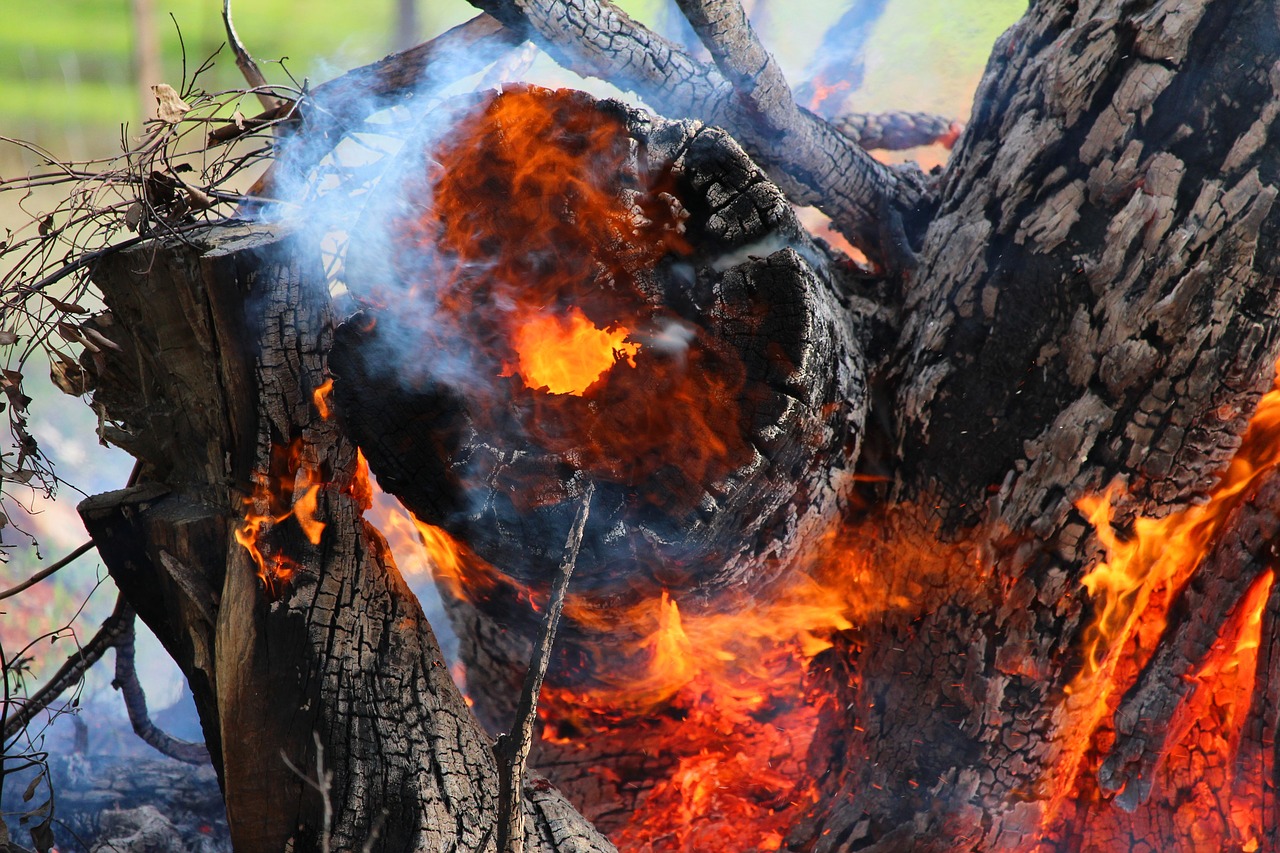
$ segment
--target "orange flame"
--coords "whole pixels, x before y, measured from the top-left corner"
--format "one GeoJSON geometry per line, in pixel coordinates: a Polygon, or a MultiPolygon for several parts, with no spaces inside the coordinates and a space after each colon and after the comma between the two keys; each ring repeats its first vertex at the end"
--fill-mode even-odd
{"type": "Polygon", "coordinates": [[[513,341],[519,361],[514,371],[519,373],[529,388],[545,387],[549,393],[581,395],[619,361],[626,361],[632,368],[636,367],[634,357],[640,345],[625,341],[630,331],[623,327],[600,329],[593,325],[578,308],[572,308],[566,318],[545,315],[532,318],[516,329],[513,341]]]}
{"type": "MultiPolygon", "coordinates": [[[[505,91],[463,121],[433,157],[435,165],[420,186],[408,189],[415,217],[395,222],[395,266],[416,303],[428,307],[432,318],[418,330],[423,341],[441,351],[465,351],[483,375],[520,378],[512,382],[496,381],[482,392],[493,397],[469,412],[480,431],[506,435],[504,418],[514,413],[536,449],[574,459],[574,465],[595,479],[627,484],[641,500],[673,513],[692,512],[708,484],[718,481],[754,458],[738,403],[746,373],[737,352],[667,307],[651,285],[660,261],[689,253],[675,178],[665,166],[649,165],[620,119],[579,94],[529,88],[505,91]]],[[[561,500],[557,482],[502,482],[518,500],[561,500]]],[[[500,477],[521,477],[514,468],[500,477]]]]}
{"type": "MultiPolygon", "coordinates": [[[[1067,707],[1075,720],[1064,738],[1065,756],[1052,787],[1054,796],[1045,818],[1046,830],[1059,816],[1066,800],[1092,790],[1091,777],[1113,736],[1109,722],[1124,692],[1133,684],[1158,643],[1174,599],[1223,532],[1230,517],[1256,479],[1280,462],[1280,385],[1263,397],[1234,459],[1205,503],[1158,519],[1136,518],[1127,537],[1114,529],[1114,507],[1121,494],[1114,489],[1078,502],[1108,554],[1082,581],[1094,603],[1094,618],[1084,631],[1083,668],[1068,689],[1067,707]]],[[[1193,841],[1193,850],[1218,851],[1230,842],[1245,850],[1257,846],[1259,809],[1261,784],[1241,784],[1233,795],[1229,768],[1248,763],[1238,756],[1240,729],[1252,695],[1262,614],[1274,575],[1268,570],[1255,582],[1221,633],[1207,661],[1192,677],[1197,687],[1170,720],[1169,752],[1158,770],[1168,791],[1183,791],[1177,813],[1188,815],[1193,824],[1179,829],[1179,837],[1193,841]],[[1218,786],[1204,786],[1207,761],[1222,769],[1218,786]],[[1220,820],[1226,803],[1231,802],[1226,825],[1220,820]]],[[[1131,817],[1109,808],[1091,812],[1085,834],[1101,850],[1111,837],[1147,838],[1158,845],[1168,833],[1151,814],[1162,806],[1154,802],[1131,817]]],[[[1094,790],[1086,795],[1097,802],[1099,795],[1094,790]]]]}
{"type": "Polygon", "coordinates": [[[333,379],[330,377],[314,390],[312,395],[313,403],[321,418],[326,420],[330,417],[331,411],[330,399],[333,387],[333,379]]]}
{"type": "Polygon", "coordinates": [[[308,541],[314,546],[319,545],[326,525],[317,518],[318,501],[321,484],[318,470],[303,458],[304,443],[297,438],[287,447],[273,447],[267,472],[254,472],[254,494],[245,500],[246,511],[243,522],[234,532],[237,542],[249,552],[270,599],[278,600],[297,569],[297,563],[277,548],[263,544],[267,533],[275,526],[293,518],[308,541]]]}

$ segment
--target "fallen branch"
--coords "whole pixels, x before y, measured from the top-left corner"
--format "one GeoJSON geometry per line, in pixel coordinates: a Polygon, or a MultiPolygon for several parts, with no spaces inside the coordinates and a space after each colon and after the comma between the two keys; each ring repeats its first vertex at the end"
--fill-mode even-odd
{"type": "Polygon", "coordinates": [[[575,567],[594,493],[594,484],[588,483],[570,531],[562,560],[553,578],[549,601],[526,675],[514,722],[510,733],[499,737],[494,749],[498,759],[499,781],[499,798],[497,844],[498,853],[524,853],[524,836],[520,792],[526,764],[532,742],[538,699],[549,663],[555,636],[571,576],[575,567]]]}

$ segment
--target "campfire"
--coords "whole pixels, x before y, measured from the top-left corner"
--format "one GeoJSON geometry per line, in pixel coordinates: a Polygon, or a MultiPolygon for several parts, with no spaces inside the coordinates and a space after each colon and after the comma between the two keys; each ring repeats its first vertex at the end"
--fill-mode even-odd
{"type": "MultiPolygon", "coordinates": [[[[743,559],[722,541],[706,544],[706,510],[765,456],[761,420],[776,430],[770,394],[797,366],[777,340],[764,361],[740,343],[768,320],[763,305],[711,306],[742,268],[764,260],[708,236],[707,204],[680,163],[653,157],[624,112],[572,94],[520,88],[485,101],[429,156],[424,175],[404,192],[410,218],[391,222],[392,273],[367,290],[365,314],[341,333],[332,360],[339,411],[354,435],[373,434],[386,414],[365,389],[388,388],[420,432],[415,442],[371,449],[373,469],[418,515],[412,529],[464,637],[529,636],[538,620],[567,515],[588,479],[604,489],[582,574],[566,605],[562,644],[540,707],[541,739],[534,761],[623,850],[777,849],[819,800],[827,769],[818,761],[840,695],[857,695],[861,625],[887,618],[908,622],[990,582],[993,567],[964,543],[942,546],[937,532],[893,520],[924,515],[906,506],[865,506],[847,480],[819,549],[762,557],[749,589],[723,581],[720,564],[743,559]],[[447,472],[451,493],[425,496],[403,471],[413,467],[447,472]],[[409,380],[393,387],[367,353],[386,353],[395,339],[409,380]],[[850,680],[833,693],[828,683],[840,673],[850,680]]],[[[1154,650],[1174,600],[1256,478],[1280,461],[1272,392],[1230,470],[1206,505],[1114,530],[1110,493],[1084,496],[1078,504],[1109,554],[1083,581],[1094,610],[1074,680],[1064,688],[1061,754],[1039,785],[1047,806],[1020,851],[1054,850],[1068,838],[1088,849],[1124,849],[1118,838],[1159,847],[1169,814],[1177,814],[1200,849],[1260,850],[1260,756],[1240,752],[1271,571],[1260,572],[1214,644],[1146,776],[1129,781],[1141,794],[1102,790],[1096,779],[1116,740],[1110,721],[1154,650]]],[[[499,732],[509,719],[528,640],[479,649],[464,639],[462,672],[478,714],[499,732]]],[[[792,233],[792,246],[774,234],[755,251],[817,251],[792,233]]]]}
{"type": "MultiPolygon", "coordinates": [[[[74,292],[20,294],[84,354],[55,360],[92,392],[103,435],[139,459],[137,485],[86,501],[80,514],[123,596],[188,675],[238,848],[557,851],[791,850],[795,853],[1265,851],[1280,843],[1275,780],[1280,620],[1273,565],[1280,528],[1274,375],[1280,353],[1276,205],[1274,9],[1260,2],[1038,3],[998,42],[963,133],[948,118],[815,116],[846,100],[835,76],[793,93],[736,4],[680,3],[709,60],[592,0],[503,5],[429,44],[215,132],[232,139],[279,120],[272,168],[240,210],[260,209],[304,175],[303,216],[202,226],[187,222],[192,198],[222,205],[221,173],[133,217],[151,237],[85,261],[108,312],[86,318],[74,292]],[[664,118],[615,102],[519,84],[456,98],[434,89],[408,140],[376,168],[343,159],[371,133],[400,127],[407,65],[446,72],[445,54],[477,73],[469,48],[531,40],[572,68],[631,88],[664,118]],[[449,662],[401,572],[428,562],[458,639],[458,662],[449,662]],[[900,137],[955,146],[939,170],[884,165],[864,149],[900,137]],[[393,549],[368,518],[372,479],[404,506],[407,539],[393,549]],[[855,260],[802,226],[818,208],[855,260]]],[[[10,370],[7,401],[22,432],[21,376],[10,370]]]]}

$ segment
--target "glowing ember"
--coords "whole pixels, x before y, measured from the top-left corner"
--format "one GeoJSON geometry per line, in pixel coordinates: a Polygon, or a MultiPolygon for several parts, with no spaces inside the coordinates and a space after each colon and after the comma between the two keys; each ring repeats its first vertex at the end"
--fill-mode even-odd
{"type": "Polygon", "coordinates": [[[573,308],[565,319],[545,314],[531,318],[514,331],[514,344],[518,360],[516,369],[530,389],[545,387],[550,393],[581,395],[619,361],[625,360],[634,369],[639,345],[626,340],[629,332],[626,328],[598,329],[580,310],[573,308]]]}

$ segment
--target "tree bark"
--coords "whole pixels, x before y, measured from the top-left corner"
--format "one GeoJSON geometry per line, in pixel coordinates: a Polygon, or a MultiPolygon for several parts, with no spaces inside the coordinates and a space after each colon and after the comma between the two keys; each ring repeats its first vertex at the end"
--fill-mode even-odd
{"type": "MultiPolygon", "coordinates": [[[[1101,548],[1076,501],[1121,482],[1119,521],[1166,514],[1205,494],[1230,458],[1262,392],[1271,385],[1280,340],[1276,332],[1276,150],[1267,143],[1279,104],[1270,45],[1277,33],[1270,3],[1098,3],[1040,3],[998,41],[977,96],[975,112],[944,176],[941,204],[905,293],[903,328],[891,379],[896,456],[894,498],[916,508],[884,537],[890,549],[905,536],[936,535],[971,546],[939,561],[960,577],[970,556],[991,573],[980,583],[923,591],[915,607],[862,628],[834,667],[843,714],[832,715],[816,739],[838,754],[859,755],[791,842],[818,850],[1014,850],[1038,836],[1066,844],[1108,807],[1099,797],[1050,828],[1055,775],[1078,770],[1066,734],[1080,710],[1063,693],[1079,671],[1080,629],[1090,614],[1079,579],[1101,548]]],[[[1166,827],[1165,844],[1201,850],[1185,829],[1166,827]]],[[[1222,576],[1213,587],[1234,603],[1230,580],[1222,576]]],[[[1272,681],[1256,686],[1258,697],[1274,695],[1272,681]]]]}
{"type": "MultiPolygon", "coordinates": [[[[1280,592],[1266,586],[1278,531],[1274,476],[1262,477],[1239,500],[1212,546],[1175,590],[1163,635],[1135,653],[1134,671],[1099,711],[1081,698],[1082,632],[1095,614],[1080,581],[1104,549],[1078,502],[1111,486],[1123,535],[1136,517],[1167,515],[1205,497],[1235,450],[1280,357],[1275,119],[1280,112],[1280,70],[1268,49],[1280,40],[1274,4],[1257,0],[1039,2],[998,42],[933,212],[922,184],[850,157],[798,179],[795,150],[774,151],[730,84],[602,3],[530,3],[485,3],[517,37],[532,33],[593,74],[611,73],[676,111],[723,119],[801,202],[821,196],[845,162],[849,182],[832,202],[850,235],[889,255],[904,214],[930,217],[914,270],[857,291],[796,229],[778,194],[717,130],[682,125],[669,161],[715,149],[716,177],[691,196],[711,243],[744,251],[779,228],[795,247],[709,274],[719,299],[754,298],[781,283],[813,310],[797,339],[832,338],[829,361],[805,352],[807,408],[845,407],[856,416],[823,421],[797,482],[827,487],[825,467],[883,475],[884,512],[846,515],[887,607],[871,606],[810,667],[820,718],[808,761],[817,797],[786,838],[787,849],[810,851],[983,851],[1105,849],[1128,837],[1188,850],[1280,848],[1275,775],[1280,679],[1280,592]],[[1239,715],[1236,764],[1222,767],[1205,711],[1184,680],[1201,672],[1214,646],[1242,637],[1242,613],[1261,603],[1257,673],[1239,715]],[[1164,771],[1175,761],[1211,768],[1218,799],[1164,771]],[[1217,829],[1211,841],[1177,818],[1176,805],[1195,800],[1217,829]],[[1251,778],[1258,781],[1260,816],[1232,816],[1232,799],[1251,778]],[[723,234],[706,224],[727,209],[723,234]],[[898,223],[877,234],[876,213],[898,223]]],[[[85,502],[81,511],[114,578],[189,676],[224,790],[237,847],[317,846],[326,832],[344,850],[378,836],[374,849],[484,849],[493,844],[498,770],[486,736],[449,680],[430,629],[362,513],[354,440],[410,503],[501,563],[528,542],[451,494],[449,455],[405,453],[416,429],[467,435],[475,413],[442,408],[434,387],[407,404],[373,381],[358,330],[349,328],[334,361],[343,429],[311,407],[335,324],[309,247],[260,228],[209,232],[196,244],[165,243],[106,259],[94,273],[110,310],[98,327],[123,350],[95,368],[105,436],[145,462],[142,485],[85,502]],[[316,515],[327,526],[317,544],[287,511],[260,546],[295,560],[293,575],[261,578],[236,538],[255,471],[295,485],[322,471],[316,515]],[[328,793],[335,819],[326,829],[322,796],[290,764],[328,793]],[[298,439],[302,456],[285,465],[277,452],[298,439]]],[[[490,727],[505,721],[534,619],[512,611],[514,597],[452,603],[476,700],[490,727]]],[[[611,849],[546,782],[525,785],[526,849],[611,849]]],[[[784,493],[763,522],[777,521],[787,548],[802,551],[820,526],[797,523],[812,506],[808,489],[765,478],[784,493]]],[[[690,566],[720,579],[689,586],[709,593],[732,583],[769,589],[769,571],[753,547],[738,547],[742,560],[690,566]]],[[[590,795],[593,816],[620,823],[635,790],[590,795]]],[[[559,551],[569,519],[553,513],[534,525],[559,551]]],[[[634,138],[651,145],[671,126],[630,117],[634,138]]],[[[542,754],[571,784],[587,779],[582,762],[542,754]]],[[[837,484],[815,519],[844,511],[848,491],[837,484]]],[[[598,558],[604,533],[587,531],[582,559],[598,558]]],[[[581,565],[581,577],[606,593],[610,578],[581,565]]],[[[652,773],[660,758],[619,774],[652,773]]],[[[597,496],[592,519],[613,517],[597,496]]],[[[526,564],[521,583],[545,579],[526,564]]]]}
{"type": "MultiPolygon", "coordinates": [[[[171,242],[116,256],[95,271],[110,312],[98,324],[123,352],[100,369],[95,400],[111,421],[111,435],[145,462],[143,482],[135,488],[85,501],[81,512],[115,580],[188,675],[225,796],[233,841],[238,849],[320,848],[392,850],[485,848],[496,818],[497,768],[488,740],[454,687],[420,608],[396,570],[381,536],[364,522],[354,447],[312,406],[333,321],[313,252],[268,229],[213,229],[189,242],[171,242]],[[249,472],[256,469],[282,479],[302,476],[302,468],[326,472],[314,511],[326,529],[314,546],[291,522],[278,524],[261,541],[264,552],[293,559],[296,571],[264,582],[234,535],[249,494],[249,472]],[[278,447],[300,438],[301,457],[281,469],[278,447]]],[[[526,850],[613,849],[543,784],[524,797],[526,850]]]]}

